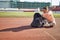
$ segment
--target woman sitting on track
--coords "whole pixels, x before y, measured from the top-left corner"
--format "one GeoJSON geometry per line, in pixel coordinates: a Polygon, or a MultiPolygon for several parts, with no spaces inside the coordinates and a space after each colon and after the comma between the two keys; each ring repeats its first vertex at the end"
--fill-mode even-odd
{"type": "Polygon", "coordinates": [[[44,7],[42,10],[43,14],[40,14],[39,11],[41,10],[36,10],[34,14],[33,20],[31,24],[32,27],[54,27],[52,26],[56,25],[55,19],[52,13],[53,12],[49,10],[48,7],[44,7]]]}
{"type": "Polygon", "coordinates": [[[42,10],[43,12],[42,16],[46,19],[46,25],[43,26],[47,26],[54,27],[52,26],[56,25],[55,19],[53,15],[52,11],[49,10],[48,7],[44,7],[42,10]]]}

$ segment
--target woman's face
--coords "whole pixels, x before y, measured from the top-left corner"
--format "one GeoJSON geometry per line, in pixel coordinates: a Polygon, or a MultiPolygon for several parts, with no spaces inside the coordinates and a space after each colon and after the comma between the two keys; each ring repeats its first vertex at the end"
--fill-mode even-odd
{"type": "Polygon", "coordinates": [[[44,14],[45,13],[48,11],[45,9],[42,10],[44,14]]]}
{"type": "Polygon", "coordinates": [[[41,10],[44,12],[42,13],[46,13],[50,10],[46,9],[41,10]]]}

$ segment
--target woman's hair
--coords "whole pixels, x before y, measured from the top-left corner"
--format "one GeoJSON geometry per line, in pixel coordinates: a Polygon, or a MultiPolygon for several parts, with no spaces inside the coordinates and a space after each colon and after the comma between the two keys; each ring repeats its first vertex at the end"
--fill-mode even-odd
{"type": "Polygon", "coordinates": [[[43,9],[47,10],[47,8],[45,6],[43,9]]]}
{"type": "Polygon", "coordinates": [[[43,7],[43,9],[48,10],[48,7],[43,7]]]}

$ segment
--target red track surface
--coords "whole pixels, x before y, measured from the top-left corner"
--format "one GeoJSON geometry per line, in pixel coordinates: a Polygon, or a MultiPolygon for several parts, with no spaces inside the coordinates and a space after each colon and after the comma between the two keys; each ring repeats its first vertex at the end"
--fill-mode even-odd
{"type": "Polygon", "coordinates": [[[32,18],[0,18],[0,40],[60,40],[60,18],[56,18],[57,25],[55,27],[51,28],[33,28],[30,26],[29,26],[32,21],[32,18]]]}

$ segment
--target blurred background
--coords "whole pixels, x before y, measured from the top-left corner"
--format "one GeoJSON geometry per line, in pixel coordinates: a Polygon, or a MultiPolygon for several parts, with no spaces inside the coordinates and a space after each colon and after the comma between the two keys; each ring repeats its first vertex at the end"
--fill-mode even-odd
{"type": "MultiPolygon", "coordinates": [[[[9,12],[15,12],[13,13],[20,12],[18,13],[24,12],[28,12],[28,13],[33,12],[37,9],[40,8],[38,9],[42,9],[44,7],[48,6],[53,12],[54,13],[56,14],[56,12],[58,16],[60,13],[60,0],[0,0],[0,17],[1,15],[5,16],[1,13],[6,12],[4,13],[9,12]]],[[[14,14],[12,13],[13,14],[8,14],[8,16],[14,14]]],[[[24,14],[25,16],[26,14],[27,13],[24,14]]],[[[22,13],[21,15],[23,15],[22,13]]],[[[18,14],[18,15],[19,15],[20,14],[18,14]]]]}

